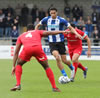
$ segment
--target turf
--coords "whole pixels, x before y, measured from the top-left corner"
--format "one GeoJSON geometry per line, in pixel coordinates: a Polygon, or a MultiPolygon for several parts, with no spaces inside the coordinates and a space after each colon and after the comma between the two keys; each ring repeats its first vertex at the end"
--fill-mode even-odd
{"type": "MultiPolygon", "coordinates": [[[[50,84],[46,76],[45,72],[39,63],[38,64],[36,60],[33,60],[27,63],[23,66],[22,84],[22,89],[21,91],[11,92],[10,89],[11,88],[15,85],[16,81],[15,82],[15,77],[11,76],[12,62],[12,60],[0,60],[0,98],[100,98],[100,61],[81,61],[83,65],[88,67],[88,75],[87,79],[84,79],[83,77],[83,73],[79,68],[75,79],[75,82],[66,84],[59,84],[58,81],[59,76],[61,76],[61,74],[59,70],[56,65],[56,63],[54,60],[50,60],[49,63],[49,64],[52,69],[54,73],[57,86],[58,87],[60,88],[62,92],[58,93],[56,92],[52,92],[52,89],[50,84]]],[[[65,69],[68,74],[68,76],[70,76],[70,72],[69,68],[65,65],[65,69]]]]}

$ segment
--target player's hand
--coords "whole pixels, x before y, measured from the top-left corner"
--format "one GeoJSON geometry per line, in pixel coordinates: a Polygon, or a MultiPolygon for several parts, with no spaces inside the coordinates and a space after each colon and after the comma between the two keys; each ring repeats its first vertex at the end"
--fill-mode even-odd
{"type": "Polygon", "coordinates": [[[12,67],[12,75],[16,74],[15,73],[15,67],[12,67]]]}
{"type": "Polygon", "coordinates": [[[82,39],[82,36],[79,34],[77,34],[77,37],[80,39],[82,39]]]}
{"type": "Polygon", "coordinates": [[[91,51],[87,51],[87,57],[91,57],[91,51]]]}
{"type": "Polygon", "coordinates": [[[66,30],[65,29],[65,34],[69,34],[71,32],[66,30]]]}

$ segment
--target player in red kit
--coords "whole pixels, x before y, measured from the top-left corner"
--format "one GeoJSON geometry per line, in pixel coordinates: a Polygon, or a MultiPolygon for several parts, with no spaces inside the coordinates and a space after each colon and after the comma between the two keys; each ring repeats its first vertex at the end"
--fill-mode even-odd
{"type": "MultiPolygon", "coordinates": [[[[84,67],[78,60],[82,52],[82,40],[78,38],[77,37],[76,35],[71,32],[70,31],[69,29],[65,30],[69,33],[65,34],[64,32],[64,37],[67,38],[68,45],[68,49],[70,57],[73,63],[73,65],[75,69],[75,73],[76,75],[77,67],[83,70],[84,78],[86,78],[87,72],[87,67],[84,67]]],[[[84,39],[87,41],[88,47],[87,56],[90,57],[91,55],[91,43],[89,38],[84,32],[79,29],[75,28],[75,26],[73,23],[72,25],[75,29],[77,33],[78,32],[83,38],[84,39]]],[[[73,79],[72,77],[71,80],[73,83],[75,76],[75,74],[73,79]]]]}
{"type": "Polygon", "coordinates": [[[12,75],[14,75],[15,73],[17,84],[16,82],[16,86],[15,86],[10,90],[13,91],[20,90],[21,88],[21,81],[22,69],[22,65],[26,63],[28,61],[29,61],[32,56],[34,56],[37,60],[42,66],[43,67],[52,86],[54,92],[60,92],[60,91],[56,86],[54,76],[52,71],[48,64],[47,58],[43,50],[42,51],[41,38],[44,36],[48,35],[52,35],[66,32],[64,31],[48,31],[38,30],[34,30],[33,31],[34,27],[31,23],[30,26],[29,24],[27,28],[28,30],[28,31],[20,35],[17,40],[16,45],[15,53],[13,58],[13,62],[12,75]],[[23,44],[23,49],[20,54],[19,56],[18,56],[20,49],[23,44]],[[16,64],[17,61],[17,66],[16,64]]]}

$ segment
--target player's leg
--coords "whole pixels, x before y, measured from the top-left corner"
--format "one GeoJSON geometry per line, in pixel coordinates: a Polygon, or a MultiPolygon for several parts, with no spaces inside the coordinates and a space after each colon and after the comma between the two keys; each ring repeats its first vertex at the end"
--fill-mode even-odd
{"type": "MultiPolygon", "coordinates": [[[[87,68],[85,68],[78,60],[78,68],[81,68],[83,71],[84,78],[86,78],[87,72],[87,68]]],[[[75,53],[80,55],[79,56],[80,56],[82,51],[82,47],[78,47],[74,50],[74,55],[75,53]]],[[[78,58],[79,58],[80,57],[78,57],[78,58]]]]}
{"type": "Polygon", "coordinates": [[[70,56],[73,63],[74,69],[75,70],[74,77],[72,77],[70,78],[71,82],[73,82],[75,77],[78,66],[78,59],[80,55],[76,53],[73,54],[73,53],[74,52],[70,53],[70,56]]]}
{"type": "Polygon", "coordinates": [[[68,65],[68,66],[71,70],[70,78],[73,79],[75,74],[74,66],[72,65],[70,61],[67,60],[66,55],[61,55],[61,58],[63,62],[67,65],[68,65]]]}
{"type": "Polygon", "coordinates": [[[79,59],[80,56],[82,51],[82,47],[78,47],[74,49],[73,48],[73,52],[72,61],[74,65],[73,65],[75,68],[75,73],[76,73],[79,63],[78,59],[79,59]]]}
{"type": "Polygon", "coordinates": [[[74,68],[70,61],[68,59],[67,61],[66,55],[61,55],[62,62],[67,65],[68,65],[68,66],[72,71],[74,68]]]}
{"type": "Polygon", "coordinates": [[[57,50],[53,50],[52,53],[56,60],[57,65],[60,70],[64,69],[64,66],[62,64],[60,55],[58,51],[57,50]]]}
{"type": "Polygon", "coordinates": [[[66,71],[65,73],[64,66],[62,64],[61,57],[58,51],[57,50],[53,50],[52,53],[56,60],[57,65],[63,75],[64,76],[68,77],[66,71]]]}
{"type": "Polygon", "coordinates": [[[62,43],[58,44],[58,47],[61,47],[59,48],[58,49],[61,56],[61,59],[64,64],[68,65],[68,66],[71,70],[71,77],[73,78],[74,77],[74,73],[75,73],[73,65],[70,63],[71,62],[67,60],[66,54],[66,50],[64,42],[60,42],[62,43]]]}
{"type": "Polygon", "coordinates": [[[44,52],[41,47],[37,47],[36,52],[34,54],[35,57],[42,66],[43,67],[50,82],[52,86],[53,90],[54,91],[60,92],[58,91],[60,91],[56,86],[55,82],[54,75],[50,67],[49,67],[47,58],[44,52]]]}
{"type": "Polygon", "coordinates": [[[74,53],[72,57],[73,66],[75,67],[75,75],[77,70],[78,64],[78,59],[80,55],[76,53],[74,53]]]}
{"type": "Polygon", "coordinates": [[[53,72],[52,71],[48,64],[48,61],[46,60],[44,61],[39,61],[39,62],[42,66],[44,69],[49,80],[52,86],[53,90],[53,91],[57,92],[61,92],[60,91],[56,86],[53,72]]]}
{"type": "Polygon", "coordinates": [[[25,61],[20,58],[18,58],[18,59],[15,72],[16,80],[17,84],[16,82],[15,88],[14,86],[11,90],[12,91],[20,90],[21,88],[21,81],[22,69],[22,65],[27,62],[25,61]]]}
{"type": "Polygon", "coordinates": [[[21,81],[22,71],[22,65],[26,63],[28,61],[29,61],[32,55],[32,51],[30,50],[32,50],[29,46],[26,50],[24,47],[18,58],[16,67],[15,72],[16,80],[17,82],[15,87],[10,90],[13,91],[20,90],[21,81]],[[26,55],[26,53],[27,53],[27,54],[26,55]]]}
{"type": "Polygon", "coordinates": [[[86,69],[79,61],[78,66],[78,68],[82,69],[84,72],[86,69]]]}
{"type": "Polygon", "coordinates": [[[55,43],[49,43],[50,49],[51,54],[55,57],[57,65],[63,75],[63,76],[67,76],[66,71],[65,73],[64,66],[62,64],[61,57],[58,50],[60,49],[57,49],[62,47],[56,46],[60,44],[55,43]]]}
{"type": "Polygon", "coordinates": [[[58,49],[60,56],[61,54],[61,59],[64,64],[68,65],[71,70],[75,69],[74,68],[70,62],[70,61],[67,60],[66,54],[66,50],[64,42],[62,42],[58,44],[58,49]]]}
{"type": "Polygon", "coordinates": [[[78,69],[79,68],[83,70],[83,75],[85,79],[87,76],[87,74],[88,68],[83,66],[79,61],[78,65],[78,69]]]}

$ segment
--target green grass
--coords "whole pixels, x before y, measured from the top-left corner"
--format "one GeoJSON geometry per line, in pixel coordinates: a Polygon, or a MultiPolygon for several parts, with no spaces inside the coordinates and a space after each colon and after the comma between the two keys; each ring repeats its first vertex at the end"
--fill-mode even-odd
{"type": "MultiPolygon", "coordinates": [[[[66,84],[59,84],[58,81],[59,76],[61,76],[61,74],[59,70],[56,65],[56,62],[53,60],[49,61],[49,64],[52,69],[54,73],[57,86],[58,87],[60,88],[62,92],[60,93],[56,93],[52,92],[51,86],[45,74],[45,72],[39,63],[38,64],[36,60],[26,63],[23,67],[22,84],[22,89],[21,91],[11,92],[10,89],[11,88],[15,85],[16,82],[15,77],[11,76],[12,62],[12,60],[0,60],[0,98],[100,98],[100,61],[81,61],[83,65],[88,67],[88,75],[87,79],[84,79],[83,76],[83,72],[79,69],[78,68],[77,74],[75,80],[75,82],[66,84]]],[[[65,69],[69,76],[70,76],[70,71],[68,67],[66,66],[65,65],[65,69]]]]}

